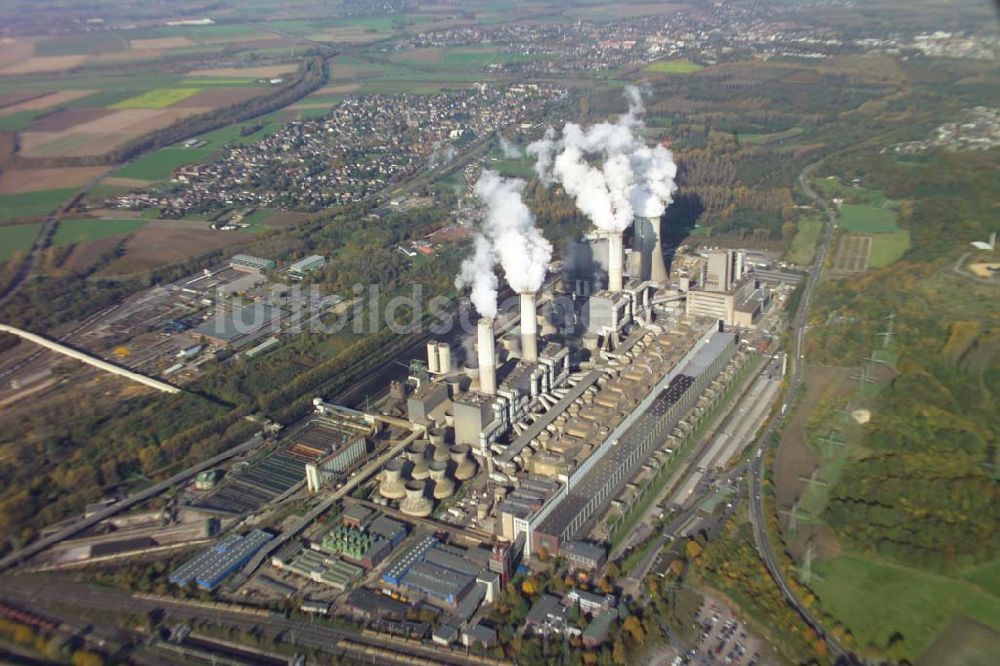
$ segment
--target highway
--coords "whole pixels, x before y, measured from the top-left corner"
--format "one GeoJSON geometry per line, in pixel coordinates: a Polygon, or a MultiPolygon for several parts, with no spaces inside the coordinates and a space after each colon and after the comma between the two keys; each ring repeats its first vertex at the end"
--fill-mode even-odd
{"type": "MultiPolygon", "coordinates": [[[[862,662],[828,633],[805,605],[795,596],[786,580],[767,536],[762,494],[764,471],[764,452],[772,436],[779,431],[787,416],[783,409],[769,424],[759,437],[751,469],[749,517],[753,528],[755,543],[769,573],[779,587],[787,603],[796,609],[806,623],[825,640],[830,653],[838,664],[853,664],[862,662]]],[[[825,201],[809,186],[808,179],[819,162],[806,166],[799,176],[799,183],[804,193],[816,202],[827,217],[813,265],[808,274],[801,300],[793,320],[793,346],[789,358],[790,376],[786,398],[793,395],[802,382],[803,350],[808,310],[821,276],[831,242],[836,218],[834,213],[825,201]]]]}

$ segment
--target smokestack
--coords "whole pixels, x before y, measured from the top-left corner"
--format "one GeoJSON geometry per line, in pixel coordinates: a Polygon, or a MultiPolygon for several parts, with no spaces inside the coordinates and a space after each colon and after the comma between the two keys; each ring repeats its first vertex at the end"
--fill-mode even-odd
{"type": "Polygon", "coordinates": [[[623,263],[624,259],[623,238],[622,232],[612,232],[608,234],[609,244],[609,267],[608,274],[609,282],[608,287],[609,291],[621,291],[623,288],[623,263]]]}
{"type": "Polygon", "coordinates": [[[522,360],[529,363],[534,363],[538,361],[537,340],[537,311],[536,294],[532,292],[522,292],[520,296],[521,320],[520,318],[522,360]]]}
{"type": "Polygon", "coordinates": [[[652,282],[665,285],[668,280],[668,273],[665,264],[661,239],[660,218],[648,218],[652,228],[652,233],[653,245],[651,251],[650,277],[649,278],[652,282]]]}
{"type": "Polygon", "coordinates": [[[493,318],[483,317],[478,322],[478,354],[480,383],[479,392],[488,395],[496,395],[496,364],[493,329],[493,318]]]}

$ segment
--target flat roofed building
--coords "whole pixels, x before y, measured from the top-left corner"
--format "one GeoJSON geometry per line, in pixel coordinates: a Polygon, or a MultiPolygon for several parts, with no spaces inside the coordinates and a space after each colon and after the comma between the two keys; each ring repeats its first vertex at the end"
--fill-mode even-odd
{"type": "Polygon", "coordinates": [[[603,547],[579,541],[569,541],[562,544],[560,550],[561,554],[566,557],[571,564],[579,568],[589,570],[596,570],[603,566],[606,560],[606,551],[603,547]]]}
{"type": "Polygon", "coordinates": [[[287,270],[294,277],[304,277],[306,274],[317,270],[325,265],[326,261],[324,257],[317,255],[310,255],[290,265],[287,270]]]}
{"type": "Polygon", "coordinates": [[[257,338],[264,334],[275,331],[281,321],[287,313],[282,309],[262,303],[254,303],[214,317],[192,330],[195,336],[202,336],[216,346],[235,346],[257,338]]]}
{"type": "Polygon", "coordinates": [[[247,272],[261,272],[267,270],[272,270],[276,267],[276,262],[272,260],[245,254],[236,254],[229,261],[230,267],[236,270],[247,272]]]}

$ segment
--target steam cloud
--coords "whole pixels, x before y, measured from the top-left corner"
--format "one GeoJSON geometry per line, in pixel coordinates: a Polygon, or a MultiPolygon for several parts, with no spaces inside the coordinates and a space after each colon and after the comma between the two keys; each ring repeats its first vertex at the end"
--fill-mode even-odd
{"type": "Polygon", "coordinates": [[[494,317],[497,312],[497,278],[494,272],[495,265],[499,263],[509,286],[516,292],[535,292],[542,286],[547,268],[552,256],[552,247],[536,227],[534,216],[523,201],[522,194],[525,184],[524,180],[503,178],[495,171],[483,170],[474,188],[475,193],[487,206],[482,232],[476,236],[474,253],[463,262],[455,285],[460,289],[471,287],[470,297],[480,316],[494,317]]]}
{"type": "Polygon", "coordinates": [[[523,157],[522,149],[513,142],[501,135],[499,139],[499,145],[505,159],[515,159],[523,157]]]}
{"type": "Polygon", "coordinates": [[[548,128],[543,138],[529,145],[526,152],[536,158],[535,170],[542,182],[548,185],[559,183],[574,199],[579,210],[589,217],[598,229],[607,232],[622,232],[629,226],[635,215],[658,218],[672,201],[676,187],[675,180],[677,169],[671,152],[661,145],[647,147],[638,132],[644,127],[644,110],[640,89],[629,85],[625,90],[629,110],[614,123],[603,122],[584,128],[575,123],[565,123],[560,136],[553,127],[548,128]],[[587,160],[591,155],[604,159],[598,167],[587,160]]]}

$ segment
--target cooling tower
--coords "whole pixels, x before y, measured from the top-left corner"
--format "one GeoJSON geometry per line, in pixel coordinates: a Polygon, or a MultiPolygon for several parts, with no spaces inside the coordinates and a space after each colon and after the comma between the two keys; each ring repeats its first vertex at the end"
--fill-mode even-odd
{"type": "Polygon", "coordinates": [[[662,284],[666,284],[669,276],[666,268],[663,253],[661,234],[661,220],[658,218],[646,218],[651,226],[652,234],[651,238],[652,244],[650,255],[650,269],[649,280],[655,283],[662,284]]]}
{"type": "Polygon", "coordinates": [[[428,432],[428,437],[430,444],[437,446],[445,443],[447,436],[447,429],[443,427],[436,427],[430,429],[428,432]]]}
{"type": "Polygon", "coordinates": [[[439,500],[448,498],[454,494],[455,486],[454,481],[447,477],[447,462],[434,460],[430,465],[430,478],[434,481],[433,494],[434,498],[439,500]]]}
{"type": "Polygon", "coordinates": [[[433,506],[431,502],[425,495],[425,481],[410,480],[405,486],[405,497],[400,504],[400,511],[408,515],[416,517],[426,517],[431,514],[433,506]]]}
{"type": "Polygon", "coordinates": [[[451,459],[455,463],[456,467],[454,475],[457,480],[464,481],[474,476],[476,469],[476,465],[469,456],[469,449],[468,445],[455,445],[450,448],[451,459]]]}
{"type": "Polygon", "coordinates": [[[609,245],[608,290],[613,291],[621,291],[623,287],[623,265],[624,259],[623,236],[621,232],[613,232],[608,235],[609,245]]]}
{"type": "Polygon", "coordinates": [[[410,475],[414,480],[426,480],[429,476],[426,454],[428,445],[424,442],[415,442],[407,447],[406,453],[407,457],[413,465],[410,475]]]}
{"type": "Polygon", "coordinates": [[[379,493],[384,497],[388,499],[401,499],[407,495],[402,481],[403,463],[401,459],[394,459],[386,463],[382,473],[382,479],[379,486],[379,493]]]}
{"type": "Polygon", "coordinates": [[[493,330],[493,318],[482,317],[478,323],[478,353],[480,384],[478,389],[482,394],[491,395],[496,395],[496,367],[495,344],[493,330]]]}
{"type": "Polygon", "coordinates": [[[520,293],[520,300],[521,316],[520,320],[522,360],[529,363],[534,363],[538,361],[537,340],[537,297],[535,293],[529,292],[520,293]]]}

